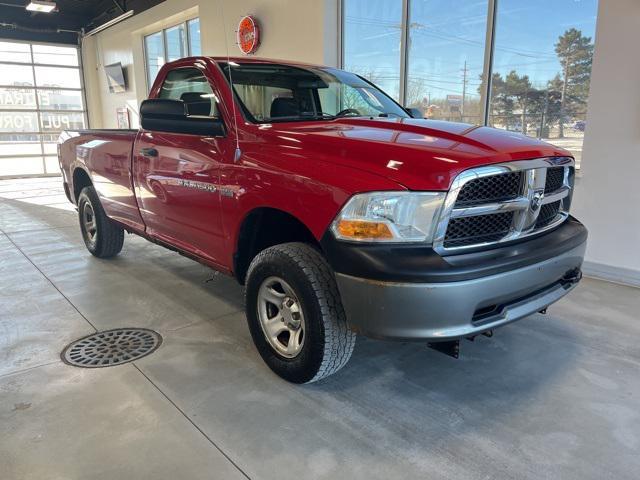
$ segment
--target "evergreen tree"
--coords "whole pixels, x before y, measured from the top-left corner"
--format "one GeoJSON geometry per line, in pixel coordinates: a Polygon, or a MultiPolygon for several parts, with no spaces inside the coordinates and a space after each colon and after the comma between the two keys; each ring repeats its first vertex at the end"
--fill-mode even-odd
{"type": "Polygon", "coordinates": [[[562,68],[562,80],[559,119],[559,138],[564,138],[564,124],[570,116],[585,108],[588,94],[593,51],[593,44],[590,37],[583,36],[581,31],[571,28],[561,35],[555,45],[555,50],[562,68]]]}
{"type": "MultiPolygon", "coordinates": [[[[505,86],[505,81],[500,73],[493,73],[491,83],[491,96],[489,118],[489,123],[492,127],[496,124],[501,125],[506,125],[513,114],[514,103],[507,93],[505,86]]],[[[481,84],[478,88],[478,93],[482,94],[483,85],[481,84]]],[[[482,76],[479,76],[480,80],[482,80],[482,76]]]]}
{"type": "Polygon", "coordinates": [[[530,107],[534,107],[538,98],[538,91],[532,87],[531,83],[527,75],[518,76],[517,71],[513,70],[506,76],[504,84],[506,95],[512,98],[516,106],[520,109],[521,121],[521,130],[523,134],[527,135],[527,116],[530,112],[530,107]]]}
{"type": "Polygon", "coordinates": [[[561,115],[561,98],[564,81],[560,74],[557,73],[555,77],[547,82],[545,104],[543,110],[545,127],[560,121],[561,115]]]}

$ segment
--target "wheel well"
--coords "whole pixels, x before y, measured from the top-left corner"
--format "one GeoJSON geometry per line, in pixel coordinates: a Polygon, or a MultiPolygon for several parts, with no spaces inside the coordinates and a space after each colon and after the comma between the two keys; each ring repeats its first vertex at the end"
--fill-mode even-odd
{"type": "Polygon", "coordinates": [[[305,242],[320,248],[319,244],[309,229],[297,218],[283,211],[270,208],[259,208],[252,211],[244,220],[240,228],[237,247],[234,257],[234,271],[236,279],[242,284],[244,283],[248,267],[255,256],[263,250],[274,245],[290,242],[305,242]]]}
{"type": "Polygon", "coordinates": [[[80,194],[83,188],[87,187],[92,185],[92,182],[88,174],[84,170],[80,168],[75,168],[73,175],[73,180],[74,198],[77,204],[77,202],[80,194]]]}

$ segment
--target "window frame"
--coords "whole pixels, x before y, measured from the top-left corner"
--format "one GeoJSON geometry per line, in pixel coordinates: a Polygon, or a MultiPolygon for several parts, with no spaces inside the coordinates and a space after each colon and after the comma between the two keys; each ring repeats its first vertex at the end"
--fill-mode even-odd
{"type": "Polygon", "coordinates": [[[177,27],[182,26],[184,30],[184,37],[183,48],[186,53],[186,56],[192,56],[192,42],[190,29],[189,27],[190,23],[196,20],[200,20],[199,16],[195,16],[168,26],[162,29],[144,34],[142,37],[144,60],[145,76],[146,85],[148,93],[156,80],[150,78],[148,59],[149,58],[148,53],[146,39],[151,36],[160,33],[163,43],[162,47],[163,53],[163,63],[159,68],[168,62],[167,31],[177,27]]]}
{"type": "MultiPolygon", "coordinates": [[[[481,101],[481,116],[484,126],[488,125],[488,119],[490,108],[491,77],[493,57],[495,33],[495,21],[498,0],[487,0],[488,6],[484,57],[483,62],[481,101]]],[[[400,47],[400,75],[399,98],[398,103],[406,109],[406,96],[408,80],[409,32],[408,23],[410,19],[410,0],[402,0],[402,8],[400,47]]],[[[345,19],[345,0],[338,0],[338,60],[339,68],[344,69],[345,49],[344,39],[345,19]]]]}
{"type": "MultiPolygon", "coordinates": [[[[185,21],[186,27],[186,32],[187,52],[193,56],[192,43],[192,39],[191,26],[194,22],[198,21],[198,27],[199,33],[201,28],[200,19],[199,17],[194,17],[185,21]]],[[[199,47],[200,53],[202,50],[201,39],[199,39],[199,47]]]]}
{"type": "MultiPolygon", "coordinates": [[[[169,40],[169,33],[177,33],[179,38],[182,30],[182,38],[181,53],[187,54],[186,56],[190,56],[190,47],[188,35],[188,27],[186,21],[175,25],[171,27],[166,28],[162,30],[164,48],[165,62],[169,62],[170,49],[169,40]]],[[[177,60],[184,57],[183,55],[175,59],[177,60]]]]}
{"type": "MultiPolygon", "coordinates": [[[[487,0],[486,29],[484,47],[483,69],[481,78],[480,103],[481,110],[480,117],[482,126],[489,126],[491,113],[491,98],[496,40],[496,18],[498,14],[498,0],[487,0]]],[[[399,96],[398,103],[406,109],[406,97],[408,81],[409,37],[410,8],[411,0],[402,0],[401,8],[402,14],[401,22],[400,55],[400,68],[399,73],[400,77],[399,96]]],[[[337,20],[338,26],[337,44],[338,42],[337,61],[339,68],[344,69],[345,57],[345,44],[344,40],[346,20],[345,9],[345,0],[338,0],[337,20]]]]}
{"type": "MultiPolygon", "coordinates": [[[[153,84],[150,78],[149,59],[149,55],[147,45],[147,38],[159,34],[161,39],[163,43],[162,47],[163,55],[163,64],[166,63],[166,49],[164,43],[164,35],[161,31],[157,31],[143,36],[142,40],[143,44],[144,63],[145,75],[145,79],[147,88],[147,92],[149,92],[153,84]]],[[[162,67],[158,66],[158,71],[162,67]]]]}
{"type": "MultiPolygon", "coordinates": [[[[381,48],[386,56],[385,68],[400,59],[400,70],[393,69],[393,79],[399,78],[399,104],[410,107],[418,103],[427,118],[435,118],[503,129],[562,146],[576,159],[576,172],[581,170],[583,148],[587,133],[584,127],[588,115],[593,56],[596,48],[598,14],[602,0],[586,0],[583,6],[589,14],[578,22],[566,21],[572,11],[557,9],[563,15],[554,18],[554,32],[548,30],[547,36],[555,32],[558,36],[551,49],[551,36],[546,39],[543,51],[527,50],[526,44],[536,41],[535,27],[526,30],[520,41],[526,46],[520,51],[509,47],[509,28],[517,27],[519,19],[510,8],[519,5],[537,18],[537,22],[548,20],[549,11],[555,11],[554,2],[547,3],[549,9],[540,9],[526,1],[487,0],[476,7],[473,18],[484,18],[485,26],[476,28],[471,41],[466,35],[459,40],[476,45],[473,55],[475,65],[481,65],[482,73],[476,76],[480,67],[470,67],[474,71],[469,78],[466,61],[461,71],[465,73],[462,82],[445,82],[449,84],[462,84],[462,106],[459,119],[443,114],[446,110],[455,111],[441,92],[432,104],[429,87],[446,92],[454,87],[426,86],[417,88],[419,96],[428,94],[416,103],[416,90],[413,86],[409,62],[413,21],[412,14],[416,16],[416,26],[425,26],[420,23],[426,7],[417,0],[394,0],[393,23],[386,20],[379,24],[400,30],[399,49],[394,45],[392,58],[388,49],[381,48]],[[581,57],[572,59],[579,70],[571,69],[572,77],[564,64],[570,56],[560,43],[577,42],[581,57]],[[480,84],[474,82],[470,112],[464,111],[466,87],[472,78],[480,78],[480,84]],[[513,65],[509,57],[516,55],[531,57],[536,60],[513,65]],[[573,80],[577,78],[576,96],[570,93],[573,80]],[[546,62],[555,64],[544,71],[546,62]],[[509,66],[525,66],[517,71],[509,66]],[[397,21],[398,11],[402,11],[402,17],[397,21]]],[[[337,0],[337,18],[338,34],[337,63],[341,68],[358,60],[359,51],[350,39],[351,29],[368,23],[357,23],[368,14],[360,12],[351,21],[349,0],[337,0]]],[[[388,12],[379,16],[392,18],[388,12]]],[[[366,8],[367,3],[361,2],[358,6],[366,8]]],[[[372,20],[371,25],[380,26],[372,20]]],[[[370,60],[367,65],[376,65],[370,60]]]]}

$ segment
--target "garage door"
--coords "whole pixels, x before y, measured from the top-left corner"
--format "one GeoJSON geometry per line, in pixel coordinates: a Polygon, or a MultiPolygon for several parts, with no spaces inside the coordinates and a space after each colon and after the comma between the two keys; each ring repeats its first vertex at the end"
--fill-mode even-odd
{"type": "Polygon", "coordinates": [[[0,42],[0,178],[51,175],[59,175],[56,152],[57,139],[61,130],[83,128],[87,124],[78,49],[74,47],[53,45],[7,42],[0,42]]]}

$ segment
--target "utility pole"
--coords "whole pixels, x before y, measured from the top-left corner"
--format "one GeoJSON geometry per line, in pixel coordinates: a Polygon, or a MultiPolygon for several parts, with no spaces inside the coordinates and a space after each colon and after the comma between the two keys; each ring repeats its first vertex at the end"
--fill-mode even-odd
{"type": "Polygon", "coordinates": [[[559,133],[559,138],[564,138],[564,127],[565,107],[567,92],[568,83],[569,69],[570,58],[569,54],[565,60],[563,71],[564,76],[562,88],[561,92],[560,107],[559,133]]]}
{"type": "Polygon", "coordinates": [[[462,97],[461,114],[462,120],[464,116],[465,102],[466,97],[467,75],[468,72],[467,67],[467,62],[465,59],[464,64],[464,68],[462,69],[463,75],[463,84],[462,97]]]}
{"type": "Polygon", "coordinates": [[[544,137],[545,129],[546,125],[546,121],[548,114],[549,93],[549,89],[548,84],[545,90],[545,98],[543,111],[540,124],[538,138],[541,139],[544,137]]]}

